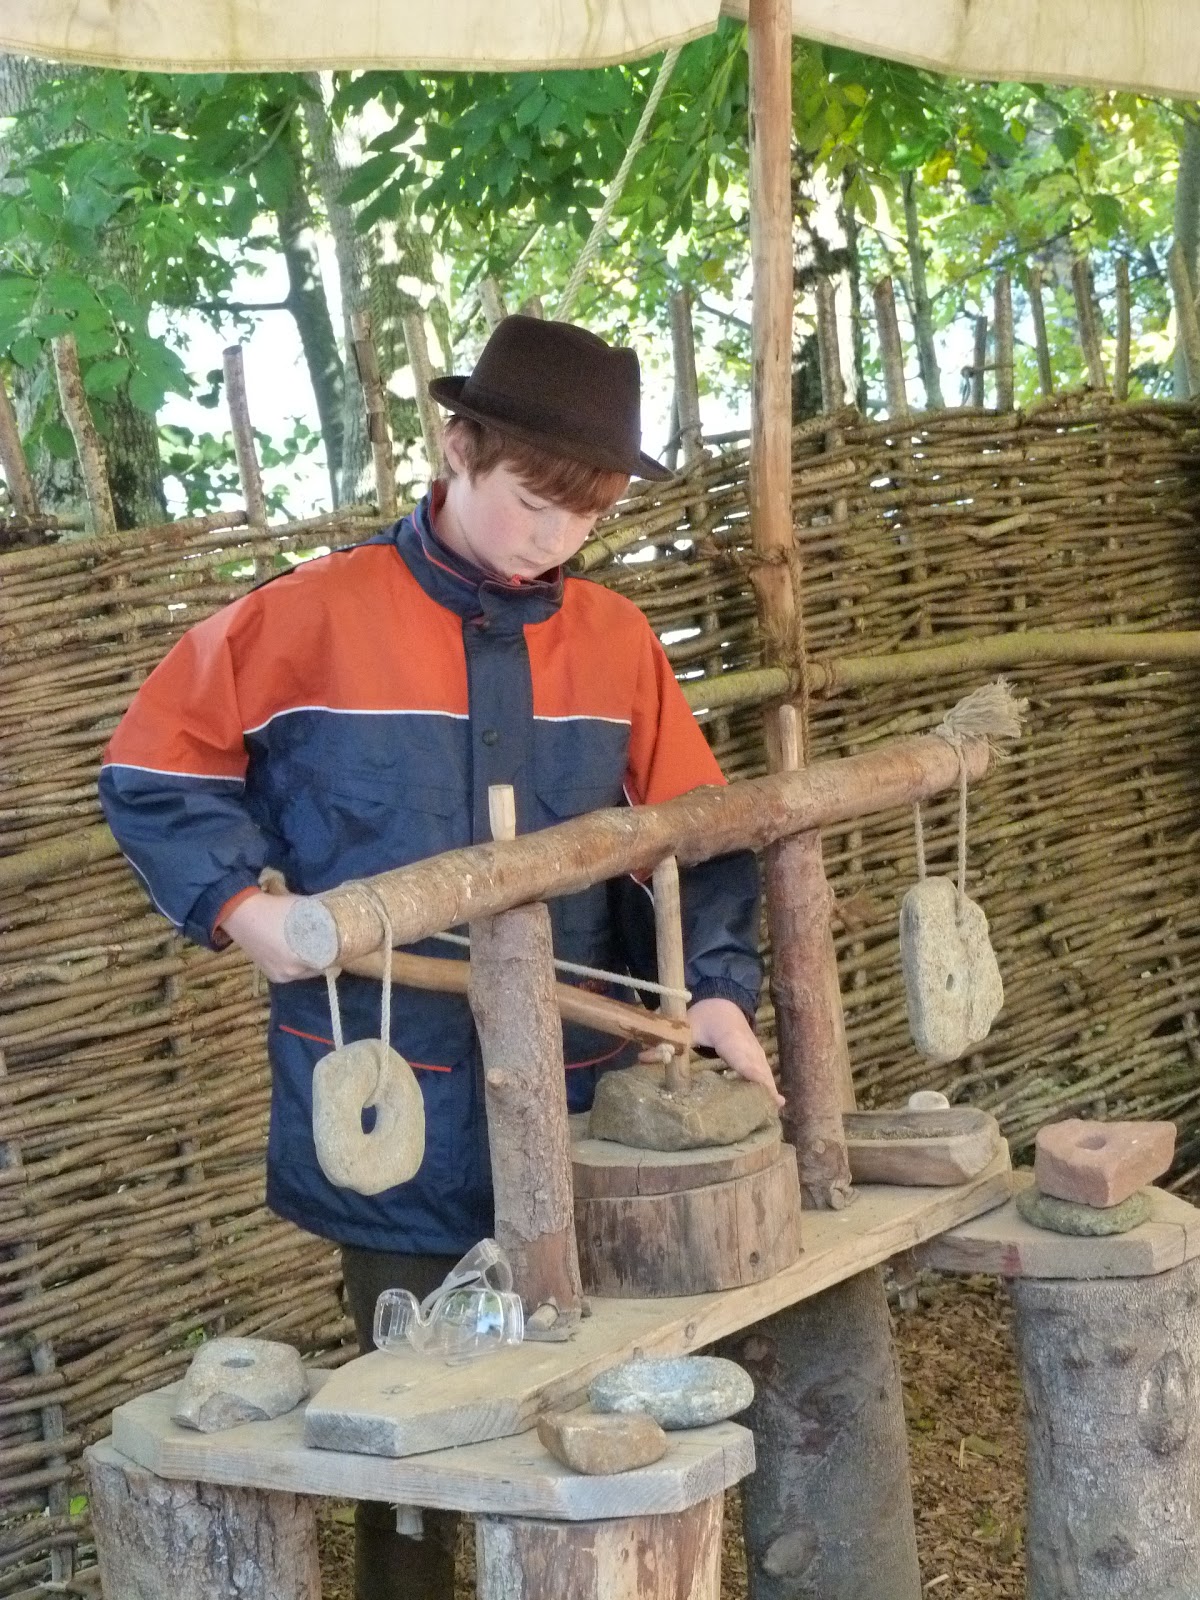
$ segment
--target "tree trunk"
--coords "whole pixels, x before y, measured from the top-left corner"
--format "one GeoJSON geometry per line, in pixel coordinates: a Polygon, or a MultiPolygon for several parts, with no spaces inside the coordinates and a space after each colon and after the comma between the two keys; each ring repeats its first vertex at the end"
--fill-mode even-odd
{"type": "Polygon", "coordinates": [[[927,410],[942,410],[945,406],[934,339],[932,307],[927,284],[924,249],[921,242],[920,223],[915,190],[915,175],[909,172],[903,180],[906,244],[910,267],[912,313],[920,376],[925,392],[927,410]]]}
{"type": "MultiPolygon", "coordinates": [[[[1182,248],[1192,285],[1200,284],[1200,121],[1194,113],[1185,114],[1174,205],[1174,237],[1182,248]]],[[[1177,339],[1173,365],[1174,393],[1177,398],[1187,398],[1190,392],[1181,339],[1177,339]]]]}
{"type": "Polygon", "coordinates": [[[670,1514],[578,1522],[555,1522],[520,1519],[479,1518],[476,1527],[478,1600],[613,1600],[720,1600],[721,1535],[723,1495],[719,1494],[682,1511],[670,1514]]]}
{"type": "Polygon", "coordinates": [[[313,392],[325,448],[331,491],[331,503],[336,506],[343,465],[344,407],[344,369],[326,299],[314,235],[312,213],[303,173],[303,159],[297,134],[290,126],[284,145],[289,157],[291,182],[287,205],[277,213],[278,234],[289,280],[287,304],[297,326],[313,392]]]}
{"type": "Polygon", "coordinates": [[[1013,1279],[1009,1287],[1016,1309],[1016,1337],[1027,1425],[1028,1518],[1026,1536],[1029,1600],[1183,1600],[1200,1592],[1200,1429],[1195,1420],[1200,1387],[1200,1259],[1152,1277],[1104,1280],[1013,1279]]]}
{"type": "Polygon", "coordinates": [[[316,1535],[315,1500],[303,1496],[163,1479],[133,1463],[105,1442],[86,1452],[91,1512],[105,1600],[259,1600],[320,1600],[321,1587],[316,1535]]]}
{"type": "Polygon", "coordinates": [[[750,1600],[918,1600],[921,1595],[900,1377],[891,1341],[890,1321],[880,1269],[873,1269],[761,1322],[728,1344],[728,1353],[745,1366],[755,1381],[755,1401],[742,1419],[754,1432],[757,1467],[742,1489],[750,1600]]]}

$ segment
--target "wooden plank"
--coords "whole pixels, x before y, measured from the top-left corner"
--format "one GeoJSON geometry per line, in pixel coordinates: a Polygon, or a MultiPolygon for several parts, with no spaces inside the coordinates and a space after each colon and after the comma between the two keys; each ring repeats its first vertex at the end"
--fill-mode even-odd
{"type": "Polygon", "coordinates": [[[464,1368],[437,1366],[416,1355],[371,1353],[336,1371],[306,1413],[306,1439],[321,1448],[403,1455],[526,1431],[545,1408],[565,1409],[581,1402],[593,1377],[636,1352],[686,1355],[882,1262],[1008,1199],[1011,1175],[1006,1146],[983,1174],[961,1187],[923,1189],[882,1186],[860,1190],[854,1203],[839,1211],[804,1213],[804,1253],[793,1266],[761,1283],[719,1293],[665,1300],[592,1300],[592,1315],[582,1321],[568,1342],[511,1348],[464,1368]]]}
{"type": "MultiPolygon", "coordinates": [[[[168,1479],[409,1504],[481,1514],[514,1515],[579,1520],[680,1511],[722,1491],[754,1470],[754,1444],[750,1431],[733,1422],[670,1434],[667,1454],[652,1466],[606,1477],[586,1476],[559,1464],[531,1433],[399,1460],[310,1449],[303,1440],[304,1407],[271,1421],[250,1423],[210,1435],[175,1425],[170,1415],[179,1385],[172,1385],[119,1406],[113,1413],[113,1447],[142,1467],[168,1479]]],[[[312,1370],[309,1383],[318,1396],[332,1375],[312,1370]]]]}
{"type": "Polygon", "coordinates": [[[768,1167],[775,1159],[782,1139],[778,1124],[761,1129],[744,1140],[728,1146],[677,1151],[650,1151],[631,1147],[606,1139],[589,1139],[586,1134],[588,1113],[571,1117],[574,1200],[605,1197],[662,1194],[685,1186],[691,1188],[724,1182],[768,1167]]]}
{"type": "MultiPolygon", "coordinates": [[[[917,1254],[920,1264],[941,1271],[960,1273],[988,1273],[1011,1278],[1097,1279],[1154,1276],[1200,1255],[1200,1210],[1162,1189],[1151,1188],[1152,1218],[1126,1234],[1097,1238],[1074,1238],[1037,1228],[1020,1217],[1013,1201],[959,1226],[923,1246],[917,1254]]],[[[1033,1181],[1031,1172],[1013,1174],[1015,1189],[1025,1188],[1033,1181]]]]}

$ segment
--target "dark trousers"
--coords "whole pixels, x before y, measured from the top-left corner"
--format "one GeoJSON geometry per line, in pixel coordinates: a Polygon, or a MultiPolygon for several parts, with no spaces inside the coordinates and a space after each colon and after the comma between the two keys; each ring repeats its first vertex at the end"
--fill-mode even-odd
{"type": "MultiPolygon", "coordinates": [[[[422,1513],[424,1536],[418,1540],[397,1533],[394,1507],[384,1503],[358,1502],[355,1513],[355,1600],[453,1600],[459,1514],[426,1508],[422,1513]]],[[[373,1350],[372,1331],[375,1302],[385,1288],[407,1288],[420,1300],[438,1286],[458,1261],[456,1256],[418,1256],[384,1253],[343,1246],[341,1253],[345,1287],[361,1353],[373,1350]]]]}

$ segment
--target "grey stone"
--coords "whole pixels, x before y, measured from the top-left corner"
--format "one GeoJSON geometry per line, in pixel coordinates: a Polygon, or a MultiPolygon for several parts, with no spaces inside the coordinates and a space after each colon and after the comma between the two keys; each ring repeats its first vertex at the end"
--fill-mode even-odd
{"type": "Polygon", "coordinates": [[[331,1184],[363,1194],[375,1195],[412,1178],[421,1167],[425,1146],[424,1098],[411,1068],[401,1055],[377,1039],[364,1039],[328,1053],[317,1062],[313,1076],[313,1132],[318,1163],[331,1184]],[[362,1129],[362,1112],[370,1106],[375,1110],[374,1123],[369,1134],[362,1129]]]}
{"type": "Polygon", "coordinates": [[[930,877],[914,885],[903,898],[900,915],[900,946],[910,1032],[918,1052],[937,1063],[954,1060],[987,1037],[991,1024],[1003,1005],[1003,986],[983,910],[967,897],[959,898],[956,884],[944,877],[930,877]]]}
{"type": "Polygon", "coordinates": [[[1020,1216],[1031,1225],[1061,1234],[1084,1237],[1099,1237],[1125,1233],[1149,1219],[1151,1211],[1150,1198],[1144,1191],[1139,1191],[1116,1206],[1099,1208],[1079,1202],[1062,1200],[1042,1193],[1033,1186],[1016,1194],[1016,1207],[1020,1216]]]}
{"type": "Polygon", "coordinates": [[[174,1421],[207,1433],[249,1422],[269,1419],[290,1411],[308,1396],[308,1384],[298,1352],[288,1344],[253,1338],[221,1337],[200,1346],[182,1383],[172,1415],[174,1421]]]}
{"type": "Polygon", "coordinates": [[[567,1414],[546,1414],[539,1418],[537,1428],[539,1440],[555,1459],[576,1471],[590,1475],[607,1475],[647,1466],[661,1459],[668,1447],[666,1434],[658,1423],[644,1413],[618,1414],[598,1414],[581,1411],[567,1414]]]}
{"type": "Polygon", "coordinates": [[[735,1144],[778,1118],[765,1089],[732,1073],[694,1066],[688,1090],[674,1095],[665,1090],[665,1067],[658,1064],[643,1064],[601,1076],[587,1127],[589,1136],[640,1149],[675,1151],[735,1144]]]}
{"type": "Polygon", "coordinates": [[[619,1365],[598,1376],[589,1387],[589,1397],[595,1412],[645,1412],[667,1430],[706,1426],[725,1419],[745,1409],[752,1402],[755,1388],[747,1372],[735,1362],[719,1357],[690,1356],[671,1358],[638,1358],[619,1365]]]}

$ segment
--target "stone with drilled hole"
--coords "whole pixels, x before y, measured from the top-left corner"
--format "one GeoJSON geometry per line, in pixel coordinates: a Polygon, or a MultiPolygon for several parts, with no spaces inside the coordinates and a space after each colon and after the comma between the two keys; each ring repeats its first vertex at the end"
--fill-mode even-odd
{"type": "Polygon", "coordinates": [[[203,1432],[213,1432],[248,1422],[266,1420],[287,1413],[308,1396],[308,1385],[298,1352],[291,1345],[253,1338],[219,1337],[200,1346],[181,1385],[172,1415],[174,1421],[203,1432]]]}
{"type": "Polygon", "coordinates": [[[1016,1206],[1019,1215],[1031,1225],[1061,1234],[1082,1237],[1100,1237],[1125,1233],[1147,1221],[1151,1211],[1149,1198],[1144,1192],[1138,1192],[1112,1207],[1098,1208],[1084,1203],[1056,1198],[1042,1193],[1034,1186],[1017,1193],[1016,1206]]]}
{"type": "Polygon", "coordinates": [[[537,1428],[539,1440],[555,1459],[576,1471],[591,1475],[606,1475],[635,1469],[655,1463],[666,1453],[668,1442],[663,1428],[647,1414],[599,1414],[582,1411],[563,1414],[548,1413],[539,1418],[537,1428]]]}
{"type": "Polygon", "coordinates": [[[910,1032],[918,1052],[935,1063],[955,1060],[986,1037],[1003,1003],[1003,986],[983,909],[965,896],[960,899],[955,882],[943,877],[930,877],[914,885],[905,895],[900,911],[900,949],[910,1032]]]}
{"type": "Polygon", "coordinates": [[[732,1145],[778,1119],[765,1089],[733,1073],[693,1067],[689,1088],[673,1094],[666,1090],[666,1067],[656,1064],[645,1064],[604,1074],[598,1083],[588,1126],[588,1136],[642,1149],[673,1151],[732,1145]]]}
{"type": "Polygon", "coordinates": [[[1070,1118],[1039,1129],[1035,1146],[1035,1178],[1039,1189],[1046,1195],[1095,1207],[1114,1207],[1165,1172],[1173,1159],[1176,1134],[1175,1124],[1165,1121],[1096,1122],[1070,1118]]]}
{"type": "Polygon", "coordinates": [[[667,1358],[637,1358],[607,1370],[593,1381],[587,1394],[596,1412],[644,1412],[668,1430],[707,1426],[730,1417],[745,1409],[754,1398],[753,1382],[746,1371],[736,1363],[719,1357],[690,1356],[667,1358]]]}

